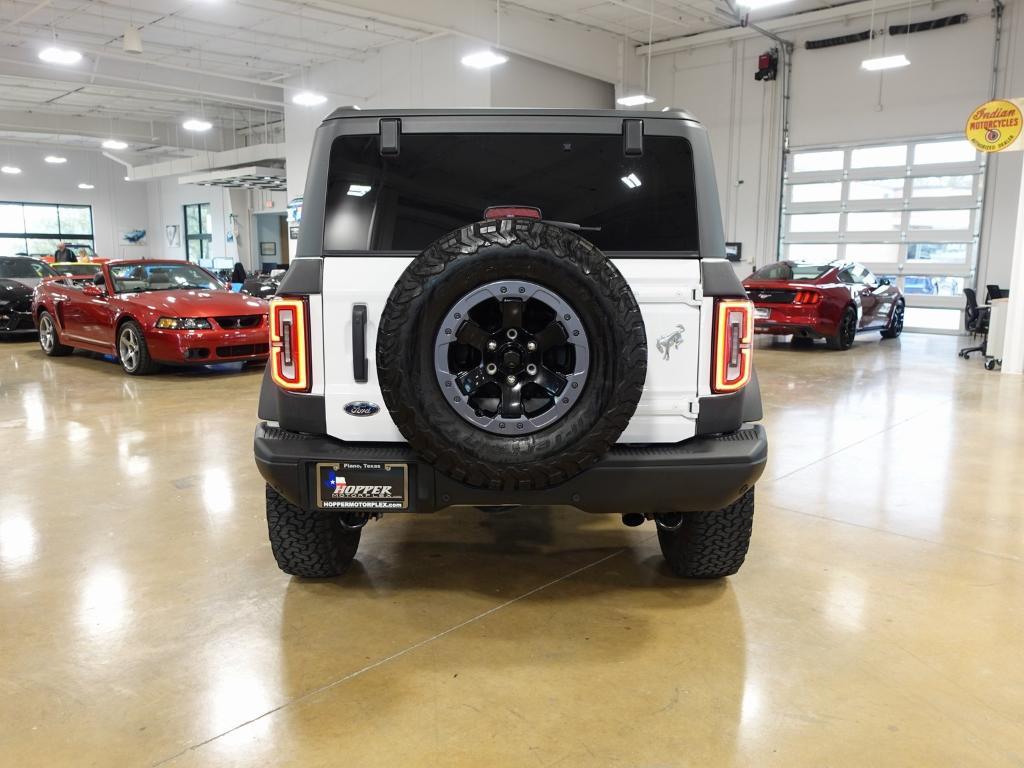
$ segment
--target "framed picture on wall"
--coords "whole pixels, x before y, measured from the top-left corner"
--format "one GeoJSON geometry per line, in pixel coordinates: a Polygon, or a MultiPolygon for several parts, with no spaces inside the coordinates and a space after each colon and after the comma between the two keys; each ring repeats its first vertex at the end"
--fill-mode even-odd
{"type": "Polygon", "coordinates": [[[739,262],[742,258],[742,243],[738,242],[728,242],[725,244],[726,252],[726,259],[733,262],[739,262]]]}
{"type": "Polygon", "coordinates": [[[167,243],[169,247],[177,248],[181,246],[180,233],[180,226],[176,224],[165,226],[165,232],[167,243]]]}
{"type": "Polygon", "coordinates": [[[274,242],[260,242],[260,256],[277,256],[277,244],[274,242]]]}

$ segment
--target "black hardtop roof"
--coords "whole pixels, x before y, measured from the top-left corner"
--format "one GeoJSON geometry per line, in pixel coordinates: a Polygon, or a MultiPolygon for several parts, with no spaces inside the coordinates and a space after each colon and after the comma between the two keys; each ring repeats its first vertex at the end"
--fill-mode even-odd
{"type": "Polygon", "coordinates": [[[343,106],[334,110],[324,121],[349,118],[428,117],[489,116],[583,117],[631,119],[660,119],[683,120],[695,123],[700,123],[694,116],[684,110],[673,108],[663,111],[534,108],[445,108],[423,109],[365,109],[354,106],[343,106]]]}

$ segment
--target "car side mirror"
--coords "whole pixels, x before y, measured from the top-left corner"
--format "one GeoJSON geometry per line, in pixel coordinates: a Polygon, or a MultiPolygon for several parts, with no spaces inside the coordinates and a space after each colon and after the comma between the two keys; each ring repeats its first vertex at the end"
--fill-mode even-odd
{"type": "Polygon", "coordinates": [[[93,284],[87,284],[82,289],[84,295],[94,297],[102,297],[106,296],[106,290],[101,286],[93,284]]]}

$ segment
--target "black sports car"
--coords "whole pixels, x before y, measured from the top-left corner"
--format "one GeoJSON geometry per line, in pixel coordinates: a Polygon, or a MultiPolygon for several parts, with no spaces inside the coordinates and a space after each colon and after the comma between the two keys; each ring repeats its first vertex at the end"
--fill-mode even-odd
{"type": "Polygon", "coordinates": [[[34,334],[36,330],[31,313],[31,305],[34,287],[47,277],[60,277],[53,269],[43,262],[29,257],[0,257],[0,338],[23,334],[34,334]]]}

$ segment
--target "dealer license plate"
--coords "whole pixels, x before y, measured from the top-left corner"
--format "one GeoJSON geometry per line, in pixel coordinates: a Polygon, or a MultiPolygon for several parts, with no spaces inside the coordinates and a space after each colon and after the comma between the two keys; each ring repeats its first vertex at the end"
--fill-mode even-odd
{"type": "Polygon", "coordinates": [[[332,509],[356,509],[401,510],[408,508],[409,467],[403,463],[352,462],[318,463],[316,467],[317,487],[317,504],[319,508],[332,509]]]}
{"type": "Polygon", "coordinates": [[[766,308],[755,307],[755,319],[768,319],[770,316],[770,309],[766,308]]]}

